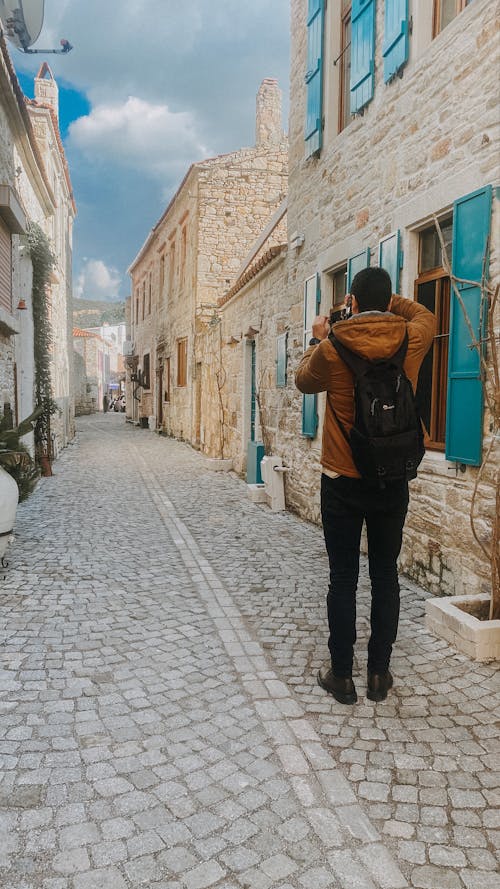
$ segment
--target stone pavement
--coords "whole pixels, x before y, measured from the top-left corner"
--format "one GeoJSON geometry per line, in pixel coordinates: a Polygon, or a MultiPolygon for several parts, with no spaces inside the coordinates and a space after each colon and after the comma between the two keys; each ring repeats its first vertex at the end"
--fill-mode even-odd
{"type": "Polygon", "coordinates": [[[60,456],[53,479],[44,479],[20,512],[8,570],[0,588],[0,885],[6,889],[242,889],[404,889],[498,889],[499,807],[499,680],[493,665],[475,665],[426,633],[423,623],[423,592],[404,580],[400,638],[393,660],[395,687],[386,702],[374,705],[365,698],[368,587],[366,565],[361,570],[356,673],[359,701],[353,708],[340,706],[316,686],[315,673],[327,656],[324,602],[328,572],[321,531],[290,514],[276,515],[248,501],[244,484],[232,476],[211,472],[205,459],[185,445],[126,425],[120,414],[81,418],[78,440],[60,456]]]}

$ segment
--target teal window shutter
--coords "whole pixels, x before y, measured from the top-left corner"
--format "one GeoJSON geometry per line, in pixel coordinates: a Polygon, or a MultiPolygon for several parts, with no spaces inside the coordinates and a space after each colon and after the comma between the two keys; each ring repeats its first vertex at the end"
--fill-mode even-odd
{"type": "Polygon", "coordinates": [[[378,262],[379,266],[387,271],[391,277],[392,287],[392,293],[399,294],[400,272],[402,265],[402,253],[400,247],[400,230],[391,234],[379,242],[379,255],[378,262]]]}
{"type": "MultiPolygon", "coordinates": [[[[448,460],[477,466],[481,464],[482,452],[483,398],[480,357],[476,349],[471,347],[471,337],[461,304],[452,288],[451,297],[446,430],[445,453],[448,460]]],[[[453,224],[452,275],[480,284],[486,264],[491,214],[492,192],[491,186],[487,186],[456,201],[454,205],[453,224]]],[[[457,282],[457,286],[476,338],[480,340],[484,338],[487,306],[482,304],[481,287],[457,282]]]]}
{"type": "Polygon", "coordinates": [[[287,351],[288,333],[284,333],[277,337],[276,378],[276,386],[280,388],[286,387],[287,381],[287,351]]]}
{"type": "Polygon", "coordinates": [[[408,0],[385,0],[384,40],[383,47],[384,71],[384,82],[388,82],[401,70],[408,60],[409,50],[409,17],[408,0]]]}
{"type": "Polygon", "coordinates": [[[306,88],[306,124],[305,129],[306,157],[310,157],[321,149],[322,141],[322,112],[323,90],[323,41],[324,19],[324,0],[308,0],[307,35],[307,71],[305,76],[306,88]]]}
{"type": "Polygon", "coordinates": [[[369,267],[370,263],[370,248],[367,248],[349,259],[347,265],[347,273],[346,292],[350,293],[351,284],[354,277],[358,272],[365,268],[369,267]]]}
{"type": "Polygon", "coordinates": [[[351,115],[362,110],[372,99],[374,90],[375,52],[375,0],[352,0],[351,35],[351,52],[350,107],[351,115]]]}
{"type": "MultiPolygon", "coordinates": [[[[304,349],[307,349],[309,341],[312,336],[312,322],[314,318],[319,312],[321,299],[320,280],[320,275],[318,273],[306,280],[304,291],[304,349]]],[[[315,438],[318,426],[317,399],[317,394],[303,394],[302,413],[302,435],[311,439],[315,438]]]]}

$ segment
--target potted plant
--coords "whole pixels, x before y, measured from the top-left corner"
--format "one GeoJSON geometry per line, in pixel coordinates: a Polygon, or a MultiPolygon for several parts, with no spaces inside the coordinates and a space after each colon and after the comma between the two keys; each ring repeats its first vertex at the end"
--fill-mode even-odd
{"type": "Polygon", "coordinates": [[[39,477],[39,473],[29,452],[20,439],[33,430],[33,426],[41,412],[40,408],[15,428],[7,428],[10,424],[10,418],[5,416],[0,418],[0,559],[4,565],[4,556],[12,534],[18,502],[26,499],[33,489],[39,477]]]}

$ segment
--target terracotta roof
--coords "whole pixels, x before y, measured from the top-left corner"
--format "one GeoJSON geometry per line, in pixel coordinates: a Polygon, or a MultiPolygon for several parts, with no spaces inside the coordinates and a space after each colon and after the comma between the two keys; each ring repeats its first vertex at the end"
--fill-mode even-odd
{"type": "Polygon", "coordinates": [[[276,245],[271,247],[264,253],[252,264],[248,268],[238,279],[229,291],[222,297],[218,301],[218,306],[223,306],[253,278],[275,258],[286,250],[287,244],[276,245]]]}
{"type": "Polygon", "coordinates": [[[91,338],[96,339],[108,346],[113,344],[106,340],[98,334],[85,329],[82,329],[77,327],[73,327],[73,337],[87,338],[91,338]]]}

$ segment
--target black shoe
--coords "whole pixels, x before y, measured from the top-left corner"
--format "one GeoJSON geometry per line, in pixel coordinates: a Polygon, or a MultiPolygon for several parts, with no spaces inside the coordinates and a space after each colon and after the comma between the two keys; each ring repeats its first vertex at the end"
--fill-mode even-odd
{"type": "Polygon", "coordinates": [[[378,702],[385,700],[387,697],[388,690],[393,687],[393,677],[389,670],[382,673],[367,673],[367,698],[373,701],[378,702]]]}
{"type": "Polygon", "coordinates": [[[351,677],[336,677],[333,673],[332,669],[328,667],[321,667],[318,673],[317,678],[319,686],[333,696],[339,703],[348,705],[356,703],[357,697],[355,686],[351,677]]]}

